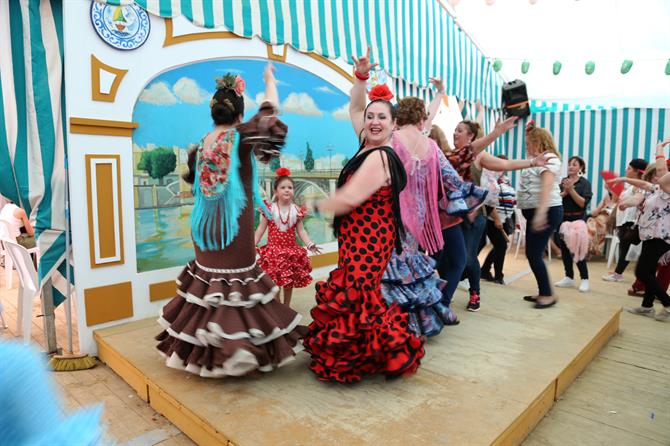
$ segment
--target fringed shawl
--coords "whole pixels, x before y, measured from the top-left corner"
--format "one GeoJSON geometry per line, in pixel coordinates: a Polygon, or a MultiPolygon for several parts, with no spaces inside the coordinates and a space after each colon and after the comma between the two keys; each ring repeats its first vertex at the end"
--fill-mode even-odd
{"type": "MultiPolygon", "coordinates": [[[[219,135],[211,150],[206,150],[202,141],[198,149],[195,180],[193,185],[194,205],[191,216],[191,227],[193,240],[202,251],[222,250],[232,242],[239,232],[239,217],[247,205],[244,187],[240,177],[239,134],[234,128],[219,135]]],[[[254,200],[261,208],[266,215],[270,215],[261,197],[258,182],[257,170],[254,152],[250,152],[252,171],[252,183],[254,200]]]]}
{"type": "MultiPolygon", "coordinates": [[[[442,249],[444,244],[441,231],[438,206],[438,197],[443,184],[440,180],[440,168],[437,153],[439,149],[434,141],[427,139],[428,146],[427,151],[423,159],[412,156],[403,143],[400,137],[394,134],[392,140],[393,148],[404,166],[408,178],[407,185],[400,195],[400,204],[402,220],[406,230],[410,232],[421,246],[430,254],[434,253],[442,249]]],[[[443,190],[440,195],[445,195],[443,190]]]]}

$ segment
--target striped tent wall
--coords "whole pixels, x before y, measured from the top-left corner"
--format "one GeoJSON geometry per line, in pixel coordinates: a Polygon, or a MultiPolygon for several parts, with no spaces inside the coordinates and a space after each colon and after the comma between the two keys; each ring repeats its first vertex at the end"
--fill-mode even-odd
{"type": "MultiPolygon", "coordinates": [[[[352,56],[363,55],[368,45],[372,48],[372,59],[392,76],[421,87],[428,87],[430,76],[444,79],[447,93],[472,102],[479,102],[497,109],[500,105],[500,90],[502,82],[490,63],[437,0],[360,0],[356,1],[330,0],[134,0],[136,4],[153,14],[163,17],[183,16],[198,26],[209,28],[224,28],[240,36],[247,37],[257,36],[271,44],[288,44],[301,52],[313,52],[328,58],[341,58],[352,64],[352,56]]],[[[130,4],[132,0],[96,0],[112,5],[130,4]]]]}
{"type": "MultiPolygon", "coordinates": [[[[594,195],[592,202],[593,207],[602,199],[605,193],[603,180],[600,175],[601,171],[608,169],[622,175],[629,161],[634,158],[642,158],[654,162],[655,148],[659,140],[670,137],[670,109],[635,108],[631,109],[588,110],[566,112],[544,113],[533,113],[531,117],[539,127],[547,128],[553,135],[564,161],[575,155],[582,157],[586,161],[587,170],[586,177],[592,182],[594,195]]],[[[525,158],[525,131],[523,125],[519,125],[507,134],[505,139],[506,153],[513,158],[525,158]]],[[[519,177],[516,172],[513,176],[514,185],[519,177]]],[[[563,168],[565,173],[566,167],[565,162],[563,168]]]]}
{"type": "Polygon", "coordinates": [[[35,223],[36,236],[40,254],[38,273],[42,284],[49,278],[53,279],[55,304],[62,302],[66,293],[65,270],[65,163],[63,87],[63,75],[62,2],[45,0],[17,0],[13,1],[0,1],[0,108],[1,112],[0,137],[0,193],[21,206],[35,223]]]}

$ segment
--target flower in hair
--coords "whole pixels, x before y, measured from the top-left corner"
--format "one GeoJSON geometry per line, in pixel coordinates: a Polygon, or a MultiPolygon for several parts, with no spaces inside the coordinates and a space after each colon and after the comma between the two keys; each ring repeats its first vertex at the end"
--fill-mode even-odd
{"type": "Polygon", "coordinates": [[[275,171],[275,175],[278,177],[289,177],[291,176],[291,172],[288,168],[284,167],[280,167],[275,171]]]}
{"type": "Polygon", "coordinates": [[[381,84],[372,88],[368,93],[368,97],[370,101],[379,100],[383,100],[390,101],[394,96],[386,84],[381,84]]]}
{"type": "Polygon", "coordinates": [[[526,133],[527,133],[532,130],[536,128],[536,126],[535,121],[531,119],[531,121],[530,119],[526,125],[526,133]]]}
{"type": "Polygon", "coordinates": [[[215,79],[216,85],[217,90],[227,89],[228,90],[233,90],[237,96],[242,96],[246,88],[246,84],[242,77],[238,75],[236,76],[230,73],[229,73],[222,77],[218,77],[215,79]]]}

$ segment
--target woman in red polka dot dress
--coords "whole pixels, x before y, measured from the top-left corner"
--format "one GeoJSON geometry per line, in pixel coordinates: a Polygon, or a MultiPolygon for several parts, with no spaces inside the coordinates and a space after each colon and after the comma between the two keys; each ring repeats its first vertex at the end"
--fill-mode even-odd
{"type": "MultiPolygon", "coordinates": [[[[365,108],[364,99],[359,111],[353,100],[361,96],[354,89],[365,88],[365,82],[357,81],[352,89],[350,114],[357,134],[365,130],[365,140],[358,152],[344,167],[338,180],[338,188],[334,196],[317,204],[317,212],[327,212],[336,215],[334,226],[338,239],[338,264],[327,280],[316,284],[316,306],[311,309],[312,322],[303,343],[312,358],[309,367],[320,380],[346,383],[359,381],[366,374],[382,374],[389,378],[415,373],[424,354],[422,340],[410,330],[407,316],[397,304],[388,305],[381,294],[381,278],[395,248],[399,252],[404,229],[400,219],[399,196],[407,181],[403,165],[389,144],[395,123],[394,110],[390,102],[383,100],[374,100],[365,108]]],[[[356,61],[357,78],[363,80],[370,69],[369,55],[356,61]]]]}
{"type": "Polygon", "coordinates": [[[305,209],[299,207],[293,202],[294,194],[294,185],[290,175],[290,170],[286,168],[279,168],[276,172],[276,177],[274,183],[274,198],[272,203],[266,203],[271,213],[272,219],[267,219],[261,211],[261,219],[255,234],[255,243],[258,244],[265,232],[269,228],[267,244],[259,249],[260,258],[259,265],[283,291],[285,305],[290,305],[293,288],[303,288],[310,284],[313,279],[310,275],[312,268],[305,249],[296,243],[296,232],[309,251],[313,253],[319,253],[320,249],[309,237],[304,228],[302,221],[305,215],[305,209]]]}

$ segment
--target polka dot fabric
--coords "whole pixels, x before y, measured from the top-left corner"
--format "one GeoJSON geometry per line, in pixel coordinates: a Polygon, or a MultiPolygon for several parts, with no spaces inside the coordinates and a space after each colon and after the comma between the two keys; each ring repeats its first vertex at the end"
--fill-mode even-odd
{"type": "MultiPolygon", "coordinates": [[[[268,220],[268,243],[258,250],[260,257],[259,264],[278,286],[284,287],[299,288],[305,287],[313,281],[310,275],[312,270],[306,249],[298,245],[296,241],[296,225],[302,219],[303,213],[299,211],[297,223],[283,233],[272,219],[268,220]]],[[[261,218],[265,218],[261,212],[261,218]]]]}
{"type": "Polygon", "coordinates": [[[303,342],[306,349],[312,356],[310,368],[320,380],[346,383],[359,381],[367,374],[383,374],[390,378],[416,372],[424,353],[422,342],[409,328],[408,316],[397,305],[387,306],[381,294],[381,279],[394,247],[395,234],[390,187],[383,187],[341,221],[339,240],[338,267],[331,272],[328,281],[316,283],[316,295],[317,305],[310,311],[313,321],[303,342]]]}

